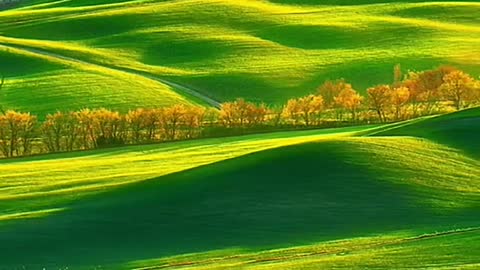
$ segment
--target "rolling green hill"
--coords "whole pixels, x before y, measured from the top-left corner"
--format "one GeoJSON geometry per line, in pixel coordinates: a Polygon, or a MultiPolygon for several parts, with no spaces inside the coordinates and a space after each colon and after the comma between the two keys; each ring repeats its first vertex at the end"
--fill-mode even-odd
{"type": "MultiPolygon", "coordinates": [[[[407,131],[409,127],[422,128],[425,134],[435,130],[435,124],[453,128],[467,118],[474,122],[480,118],[478,109],[442,116],[384,126],[374,126],[316,131],[290,132],[206,140],[42,156],[0,161],[0,242],[2,267],[90,268],[94,267],[154,269],[163,267],[205,269],[286,269],[314,269],[320,264],[328,268],[348,268],[354,265],[385,268],[404,265],[430,267],[449,266],[453,268],[478,266],[478,212],[480,208],[480,159],[463,154],[461,147],[446,146],[432,138],[419,138],[415,133],[389,137],[381,132],[407,131]]],[[[470,125],[466,132],[473,132],[478,126],[470,125]]],[[[466,138],[469,143],[474,137],[466,138]]]]}
{"type": "Polygon", "coordinates": [[[378,133],[375,135],[404,136],[415,136],[429,139],[461,150],[465,153],[474,157],[479,158],[480,156],[480,142],[478,139],[480,132],[480,108],[474,108],[459,112],[459,113],[445,115],[431,119],[417,122],[411,125],[407,125],[401,128],[395,128],[378,133]]]}
{"type": "Polygon", "coordinates": [[[317,1],[261,1],[253,0],[231,1],[195,0],[163,1],[103,1],[72,0],[68,1],[25,1],[22,7],[0,12],[0,70],[8,76],[5,92],[0,95],[0,101],[7,107],[43,114],[60,109],[72,109],[104,106],[121,110],[141,106],[148,107],[179,103],[196,103],[208,105],[242,96],[250,100],[280,103],[291,97],[311,92],[324,80],[344,77],[362,92],[369,85],[392,82],[392,66],[398,62],[406,69],[429,69],[441,64],[455,64],[476,76],[480,75],[480,38],[479,4],[474,2],[426,2],[414,1],[383,4],[373,4],[377,1],[340,1],[326,1],[320,6],[317,1]]]}
{"type": "MultiPolygon", "coordinates": [[[[475,269],[480,267],[480,226],[478,215],[480,208],[480,108],[476,108],[446,115],[420,118],[399,123],[332,129],[272,133],[213,139],[205,139],[35,156],[0,160],[0,269],[318,269],[319,264],[326,269],[376,268],[475,269]]],[[[105,107],[124,112],[135,107],[155,107],[180,103],[219,107],[219,103],[238,97],[275,104],[311,92],[325,80],[343,77],[362,93],[369,85],[392,82],[392,66],[400,62],[404,69],[429,69],[441,64],[453,64],[477,77],[480,73],[480,4],[475,1],[392,1],[230,0],[32,0],[22,2],[14,8],[0,11],[0,73],[6,74],[6,83],[0,94],[0,106],[44,115],[59,110],[73,110],[89,107],[105,107]]]]}

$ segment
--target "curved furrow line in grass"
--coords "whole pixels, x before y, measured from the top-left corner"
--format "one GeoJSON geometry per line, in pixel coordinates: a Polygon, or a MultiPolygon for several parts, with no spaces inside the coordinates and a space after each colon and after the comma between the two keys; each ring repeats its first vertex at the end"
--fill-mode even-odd
{"type": "MultiPolygon", "coordinates": [[[[309,245],[256,252],[247,250],[223,250],[194,254],[132,262],[117,266],[122,269],[150,270],[165,269],[207,269],[211,268],[218,269],[228,268],[239,269],[286,269],[287,266],[291,269],[350,269],[354,265],[358,267],[360,263],[367,265],[375,255],[379,256],[377,264],[374,268],[392,268],[392,262],[396,261],[395,266],[406,267],[401,262],[408,259],[383,252],[387,249],[391,252],[403,250],[413,259],[417,256],[417,264],[415,268],[423,266],[427,269],[429,266],[422,259],[434,260],[421,254],[415,254],[417,249],[425,242],[443,243],[449,246],[453,242],[462,242],[462,237],[478,239],[479,227],[472,227],[420,235],[412,233],[393,233],[376,236],[338,240],[309,245]],[[348,264],[342,262],[351,262],[348,264]]],[[[459,251],[449,255],[451,260],[450,264],[468,269],[469,265],[474,269],[480,264],[463,264],[459,251]]],[[[426,248],[432,247],[436,251],[438,256],[449,252],[440,252],[438,246],[426,244],[426,248]]],[[[464,254],[466,258],[472,259],[474,255],[464,254]]]]}
{"type": "MultiPolygon", "coordinates": [[[[191,88],[181,85],[181,84],[164,79],[158,78],[157,76],[136,70],[124,67],[115,67],[110,65],[108,66],[102,66],[108,69],[113,69],[118,71],[140,76],[156,81],[178,90],[189,95],[199,99],[213,107],[220,108],[220,103],[217,101],[191,88]]],[[[61,55],[56,53],[49,52],[39,49],[35,49],[23,47],[19,49],[35,53],[53,57],[58,58],[63,60],[75,62],[81,64],[98,66],[98,65],[78,59],[66,56],[61,55]]]]}
{"type": "Polygon", "coordinates": [[[166,85],[141,76],[103,67],[99,65],[88,65],[21,50],[8,46],[0,46],[0,55],[7,53],[6,62],[1,67],[9,68],[9,64],[16,61],[20,62],[20,65],[6,70],[8,76],[6,86],[3,90],[1,101],[4,108],[30,112],[38,115],[41,120],[48,114],[58,110],[65,111],[72,111],[84,109],[85,107],[94,108],[104,107],[123,112],[139,107],[150,108],[175,104],[198,104],[199,99],[193,100],[179,94],[166,85]],[[25,67],[25,72],[20,70],[25,67]]]}
{"type": "Polygon", "coordinates": [[[219,109],[221,104],[217,101],[199,92],[175,82],[172,82],[168,80],[159,78],[153,75],[142,72],[125,67],[103,66],[88,62],[78,59],[42,50],[43,49],[34,48],[23,46],[9,44],[2,46],[6,46],[23,51],[36,55],[40,55],[48,58],[51,57],[57,59],[61,62],[73,63],[88,67],[92,67],[95,69],[104,70],[108,73],[116,73],[121,75],[124,74],[135,77],[135,76],[139,76],[148,80],[152,80],[176,90],[182,94],[192,97],[204,103],[219,109]]]}

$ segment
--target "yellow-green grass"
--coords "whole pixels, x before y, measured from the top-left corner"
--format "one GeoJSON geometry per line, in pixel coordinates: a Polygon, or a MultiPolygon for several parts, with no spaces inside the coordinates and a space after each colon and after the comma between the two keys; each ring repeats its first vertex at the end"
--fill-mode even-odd
{"type": "Polygon", "coordinates": [[[317,244],[257,252],[241,249],[235,249],[204,253],[190,254],[179,256],[132,262],[121,265],[113,265],[119,269],[256,269],[346,269],[477,269],[480,265],[477,257],[478,253],[471,248],[479,248],[480,234],[477,227],[472,229],[450,231],[433,234],[416,235],[406,232],[393,233],[381,236],[374,236],[327,242],[317,244]]]}
{"type": "MultiPolygon", "coordinates": [[[[51,55],[28,54],[29,61],[59,62],[58,56],[70,57],[94,65],[88,72],[97,72],[101,69],[140,72],[153,75],[189,86],[219,101],[229,100],[240,96],[248,99],[276,103],[313,91],[323,80],[344,77],[361,91],[373,84],[390,82],[393,64],[402,63],[405,69],[427,69],[443,63],[457,65],[479,76],[480,32],[478,16],[480,4],[472,2],[389,3],[347,6],[319,6],[310,1],[295,1],[306,5],[290,5],[261,1],[235,1],[183,0],[179,1],[103,1],[96,5],[91,1],[60,1],[45,5],[32,5],[0,13],[0,43],[10,50],[35,49],[51,55]]],[[[30,72],[10,74],[12,87],[29,78],[37,79],[43,75],[39,66],[35,76],[30,72]]],[[[73,87],[78,86],[80,92],[85,88],[97,88],[99,80],[84,82],[79,78],[70,82],[73,87]]],[[[62,90],[67,99],[72,96],[70,86],[63,85],[48,85],[62,90]]],[[[180,99],[168,96],[162,103],[160,95],[150,103],[168,104],[180,99]]],[[[114,75],[107,71],[113,80],[127,79],[123,73],[114,75]]],[[[106,87],[100,83],[100,87],[106,88],[105,96],[110,96],[115,87],[106,87]]],[[[46,100],[41,103],[55,110],[57,105],[46,100]]],[[[125,107],[139,106],[125,97],[125,107]]],[[[85,70],[78,64],[69,62],[70,68],[85,70]]],[[[0,67],[9,76],[9,67],[0,62],[0,67]]],[[[142,87],[131,86],[140,97],[142,87]]],[[[15,100],[7,104],[15,107],[15,100]]],[[[155,83],[156,88],[166,87],[155,83]]],[[[31,97],[41,99],[37,94],[31,97]]]]}
{"type": "Polygon", "coordinates": [[[429,267],[474,267],[478,265],[478,230],[467,230],[479,226],[477,213],[480,208],[480,161],[463,153],[461,149],[452,148],[427,139],[410,136],[378,136],[380,131],[393,130],[426,123],[449,123],[455,120],[478,119],[479,115],[472,110],[446,116],[383,126],[279,133],[132,147],[4,160],[0,162],[1,199],[0,247],[6,247],[0,256],[0,260],[5,267],[62,268],[89,269],[93,267],[115,268],[150,267],[189,267],[201,269],[226,269],[231,268],[276,269],[349,268],[353,266],[389,268],[403,265],[429,267]],[[463,230],[458,233],[411,239],[419,235],[452,230],[463,230]]]}
{"type": "Polygon", "coordinates": [[[0,55],[6,56],[1,61],[8,70],[7,75],[13,73],[18,76],[8,78],[0,94],[1,105],[6,109],[12,109],[31,112],[42,117],[46,114],[60,110],[76,110],[88,107],[93,108],[104,107],[125,112],[129,109],[140,107],[156,107],[182,103],[187,104],[198,104],[196,100],[180,94],[158,81],[137,74],[93,64],[54,57],[33,52],[5,46],[0,46],[0,55]]]}

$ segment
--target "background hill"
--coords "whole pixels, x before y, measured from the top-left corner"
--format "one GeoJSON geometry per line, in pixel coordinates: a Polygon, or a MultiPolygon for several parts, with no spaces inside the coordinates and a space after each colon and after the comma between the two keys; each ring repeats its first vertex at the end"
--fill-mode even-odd
{"type": "Polygon", "coordinates": [[[473,2],[425,2],[415,1],[374,4],[375,1],[349,1],[312,1],[257,1],[251,0],[231,1],[192,0],[170,1],[72,1],[25,1],[17,8],[0,12],[0,69],[8,79],[0,100],[6,107],[42,114],[60,109],[72,109],[105,106],[121,110],[140,106],[149,107],[178,103],[193,103],[212,106],[215,101],[226,101],[241,96],[249,100],[280,103],[291,97],[311,92],[325,80],[343,77],[362,93],[368,85],[392,82],[392,67],[399,62],[405,69],[428,69],[443,64],[453,64],[476,76],[480,75],[480,19],[480,4],[473,2]]]}

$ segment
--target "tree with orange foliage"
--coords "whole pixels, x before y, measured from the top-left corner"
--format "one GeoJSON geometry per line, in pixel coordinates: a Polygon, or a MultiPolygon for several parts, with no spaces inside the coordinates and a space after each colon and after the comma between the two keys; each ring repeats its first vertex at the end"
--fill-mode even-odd
{"type": "Polygon", "coordinates": [[[480,102],[480,80],[475,80],[474,85],[473,92],[474,90],[473,98],[473,102],[477,104],[479,104],[480,102]]]}
{"type": "Polygon", "coordinates": [[[78,141],[80,149],[91,149],[96,147],[95,142],[96,142],[95,125],[95,121],[93,113],[90,109],[82,109],[74,114],[78,124],[78,141]]]}
{"type": "Polygon", "coordinates": [[[189,139],[197,137],[200,133],[202,125],[204,120],[205,114],[206,112],[204,108],[195,106],[190,106],[186,107],[185,112],[183,119],[183,124],[185,128],[185,137],[189,139]]]}
{"type": "Polygon", "coordinates": [[[186,109],[185,105],[181,104],[178,104],[164,109],[160,119],[161,125],[164,131],[167,140],[173,140],[177,139],[178,135],[185,113],[186,109]]]}
{"type": "Polygon", "coordinates": [[[306,126],[308,126],[312,124],[313,120],[318,119],[324,107],[324,101],[322,96],[313,95],[309,95],[299,99],[300,110],[301,114],[306,126]]]}
{"type": "Polygon", "coordinates": [[[74,112],[65,113],[64,127],[65,133],[64,139],[65,149],[67,151],[72,151],[75,147],[77,143],[78,137],[78,120],[75,112],[74,112]]]}
{"type": "Polygon", "coordinates": [[[312,95],[307,96],[296,99],[290,99],[285,107],[284,111],[284,115],[286,115],[293,120],[295,124],[299,124],[298,123],[301,118],[306,126],[310,126],[315,118],[319,118],[320,114],[323,110],[324,102],[322,96],[312,95]]]}
{"type": "Polygon", "coordinates": [[[271,124],[276,127],[280,126],[282,122],[283,118],[283,112],[285,108],[285,106],[273,106],[268,109],[268,113],[270,116],[268,119],[271,124]]]}
{"type": "Polygon", "coordinates": [[[234,103],[235,102],[225,102],[221,104],[221,106],[219,115],[219,119],[222,124],[226,127],[233,127],[236,121],[237,116],[235,115],[237,114],[236,107],[234,103]]]}
{"type": "Polygon", "coordinates": [[[63,125],[64,114],[60,112],[55,113],[47,115],[46,119],[42,125],[41,129],[44,143],[46,147],[49,152],[54,152],[63,151],[61,141],[64,135],[64,123],[63,125]]]}
{"type": "Polygon", "coordinates": [[[222,124],[226,127],[240,127],[253,126],[261,124],[265,122],[268,109],[265,104],[257,105],[251,102],[248,102],[241,98],[239,98],[232,102],[226,102],[222,104],[219,115],[219,119],[222,124]]]}
{"type": "Polygon", "coordinates": [[[335,102],[339,108],[346,110],[351,113],[351,117],[352,121],[356,121],[357,119],[357,113],[363,101],[363,97],[356,91],[350,85],[342,90],[339,94],[335,99],[335,102]]]}
{"type": "Polygon", "coordinates": [[[262,103],[258,105],[257,105],[253,103],[249,103],[247,106],[246,117],[246,121],[250,127],[260,126],[266,122],[266,117],[267,115],[270,111],[266,105],[266,104],[262,103]]]}
{"type": "Polygon", "coordinates": [[[333,109],[337,103],[335,102],[335,98],[339,95],[342,90],[347,89],[352,89],[352,86],[343,79],[333,81],[329,80],[326,81],[317,89],[318,95],[322,96],[324,101],[324,107],[327,109],[333,109]]]}
{"type": "Polygon", "coordinates": [[[95,147],[104,147],[109,146],[120,145],[124,144],[125,139],[124,134],[124,122],[123,117],[119,112],[113,111],[103,108],[92,111],[93,125],[94,134],[95,142],[94,140],[95,147]]]}
{"type": "Polygon", "coordinates": [[[249,110],[250,104],[247,102],[242,98],[238,98],[234,103],[235,116],[236,122],[240,127],[244,127],[245,124],[247,120],[247,115],[249,110]]]}
{"type": "Polygon", "coordinates": [[[247,104],[244,99],[240,98],[232,102],[228,102],[222,103],[220,110],[219,117],[220,122],[226,127],[244,126],[245,119],[247,108],[247,104]]]}
{"type": "Polygon", "coordinates": [[[386,112],[387,108],[391,105],[392,96],[391,95],[391,89],[389,85],[377,85],[379,86],[372,87],[367,89],[368,97],[368,102],[372,110],[376,111],[379,118],[381,122],[386,122],[386,112]]]}
{"type": "Polygon", "coordinates": [[[443,84],[441,85],[441,89],[445,98],[450,101],[452,101],[456,109],[459,110],[463,107],[466,102],[473,101],[475,97],[474,90],[474,85],[475,81],[470,75],[458,70],[446,74],[443,78],[443,84]]]}
{"type": "Polygon", "coordinates": [[[126,129],[129,133],[127,137],[130,142],[134,143],[151,142],[156,140],[159,134],[158,134],[161,127],[160,119],[163,114],[163,109],[147,109],[139,108],[135,110],[130,110],[124,117],[125,121],[126,129]]]}
{"type": "Polygon", "coordinates": [[[146,109],[143,114],[143,124],[145,125],[146,133],[145,137],[147,142],[152,142],[162,137],[162,118],[165,112],[165,109],[160,108],[158,109],[146,109]]]}
{"type": "Polygon", "coordinates": [[[51,114],[47,115],[46,119],[43,123],[41,127],[41,131],[43,136],[43,141],[46,147],[48,152],[71,151],[74,149],[77,140],[78,134],[78,126],[77,119],[74,113],[70,113],[56,112],[55,114],[51,114]]]}
{"type": "Polygon", "coordinates": [[[138,108],[138,109],[128,111],[128,112],[125,116],[125,120],[128,127],[129,132],[129,136],[128,137],[130,142],[136,144],[142,142],[144,139],[144,135],[146,128],[146,120],[145,122],[146,114],[146,110],[142,108],[138,108]]]}
{"type": "Polygon", "coordinates": [[[424,113],[431,114],[433,110],[438,104],[442,97],[442,92],[440,88],[444,84],[443,78],[448,74],[457,70],[456,68],[448,66],[442,66],[434,70],[429,70],[421,72],[409,72],[407,78],[404,83],[404,86],[408,88],[410,92],[410,101],[415,115],[417,115],[419,106],[423,104],[424,113]]]}
{"type": "Polygon", "coordinates": [[[37,120],[36,116],[33,116],[29,113],[21,113],[10,110],[0,116],[0,149],[4,156],[10,157],[29,154],[31,151],[31,144],[34,137],[35,127],[37,120]]]}
{"type": "MultiPolygon", "coordinates": [[[[21,155],[28,155],[31,153],[32,149],[32,143],[35,138],[36,133],[37,117],[38,116],[32,115],[29,113],[24,113],[22,114],[21,115],[22,123],[20,126],[20,130],[19,134],[21,145],[22,152],[21,155]]],[[[16,155],[20,155],[19,151],[16,155]]]]}
{"type": "Polygon", "coordinates": [[[399,120],[403,119],[405,114],[404,109],[408,103],[410,96],[410,92],[408,88],[406,87],[399,87],[391,90],[391,101],[395,111],[395,120],[399,120]]]}
{"type": "Polygon", "coordinates": [[[300,115],[300,104],[298,99],[289,99],[287,102],[286,106],[283,109],[283,114],[285,118],[292,120],[294,125],[298,125],[300,118],[299,113],[300,115]]]}

